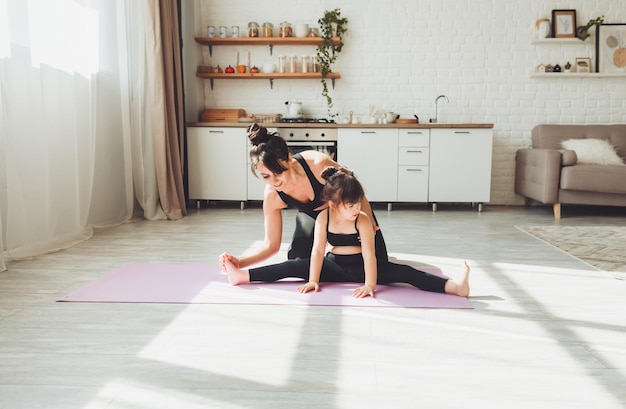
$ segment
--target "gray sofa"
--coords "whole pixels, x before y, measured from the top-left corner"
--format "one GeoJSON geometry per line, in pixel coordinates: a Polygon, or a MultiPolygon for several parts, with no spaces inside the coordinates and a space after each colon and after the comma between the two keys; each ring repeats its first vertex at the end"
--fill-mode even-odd
{"type": "Polygon", "coordinates": [[[592,125],[571,125],[543,124],[534,127],[531,134],[533,147],[518,150],[516,154],[515,185],[515,192],[524,197],[527,205],[531,200],[553,205],[555,219],[561,219],[561,204],[617,206],[626,206],[626,167],[615,164],[596,164],[580,163],[579,156],[583,157],[587,152],[564,149],[561,141],[576,139],[597,139],[608,140],[623,163],[626,159],[626,124],[592,125]]]}

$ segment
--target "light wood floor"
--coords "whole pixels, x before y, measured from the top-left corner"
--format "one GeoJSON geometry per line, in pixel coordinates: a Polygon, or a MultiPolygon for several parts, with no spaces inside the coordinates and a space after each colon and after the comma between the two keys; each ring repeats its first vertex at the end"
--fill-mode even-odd
{"type": "MultiPolygon", "coordinates": [[[[238,205],[223,205],[191,210],[189,216],[177,222],[137,222],[97,231],[92,239],[62,252],[8,264],[9,270],[0,274],[0,409],[107,408],[111,409],[242,408],[292,409],[297,408],[626,408],[626,281],[620,281],[518,230],[517,225],[554,225],[550,207],[486,207],[481,214],[466,206],[441,206],[435,214],[427,207],[396,207],[388,213],[385,206],[375,209],[391,254],[401,260],[439,266],[454,276],[465,259],[471,264],[472,310],[205,305],[103,304],[58,303],[54,300],[127,262],[215,263],[221,251],[241,253],[263,237],[262,215],[258,205],[241,211],[238,205]]],[[[626,225],[625,210],[564,207],[561,224],[626,225]]],[[[287,242],[293,227],[293,210],[287,210],[285,229],[287,242]]]]}

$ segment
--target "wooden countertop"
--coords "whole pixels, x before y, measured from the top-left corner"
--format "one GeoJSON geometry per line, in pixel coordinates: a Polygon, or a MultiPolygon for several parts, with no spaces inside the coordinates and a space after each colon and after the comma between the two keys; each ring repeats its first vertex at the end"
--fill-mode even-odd
{"type": "MultiPolygon", "coordinates": [[[[426,128],[424,129],[441,128],[493,128],[494,124],[482,123],[455,123],[451,124],[441,123],[426,123],[398,124],[394,123],[388,124],[347,124],[325,123],[260,123],[260,125],[269,128],[362,128],[385,129],[389,128],[394,129],[402,128],[407,129],[426,128]]],[[[228,127],[247,128],[251,123],[236,123],[214,122],[190,122],[185,125],[192,127],[228,127]]]]}

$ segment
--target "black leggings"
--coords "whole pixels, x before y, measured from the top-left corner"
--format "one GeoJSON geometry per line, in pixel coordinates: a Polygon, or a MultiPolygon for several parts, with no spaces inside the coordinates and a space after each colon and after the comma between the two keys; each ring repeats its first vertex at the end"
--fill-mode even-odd
{"type": "MultiPolygon", "coordinates": [[[[445,293],[445,285],[448,279],[421,271],[407,265],[398,264],[387,261],[377,261],[377,283],[383,285],[395,283],[406,283],[425,291],[445,293]]],[[[365,282],[364,262],[362,254],[348,255],[337,255],[328,252],[324,258],[319,282],[365,282]]],[[[300,278],[308,281],[310,258],[301,258],[272,265],[249,269],[250,281],[273,282],[285,278],[300,278]]]]}
{"type": "MultiPolygon", "coordinates": [[[[298,212],[296,216],[296,224],[290,247],[287,255],[289,260],[301,258],[309,259],[312,251],[314,234],[315,219],[303,212],[298,212]]],[[[375,233],[375,250],[377,261],[388,261],[388,255],[386,245],[380,229],[375,233]]],[[[375,215],[373,220],[377,223],[375,215]]]]}

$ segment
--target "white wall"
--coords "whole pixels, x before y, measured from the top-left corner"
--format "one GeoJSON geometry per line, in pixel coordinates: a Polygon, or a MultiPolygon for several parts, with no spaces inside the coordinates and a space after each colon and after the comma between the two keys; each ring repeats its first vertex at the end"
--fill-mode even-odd
{"type": "MultiPolygon", "coordinates": [[[[503,0],[393,0],[388,2],[367,0],[313,0],[305,2],[286,0],[267,0],[260,2],[237,0],[195,0],[201,16],[195,27],[197,36],[205,36],[206,25],[237,25],[245,33],[248,21],[271,22],[277,27],[283,21],[308,23],[314,27],[324,10],[338,8],[349,21],[344,48],[334,69],[342,74],[332,94],[338,114],[366,114],[371,104],[409,117],[416,113],[422,120],[434,115],[433,101],[438,94],[447,94],[451,103],[439,105],[439,122],[471,122],[494,123],[494,153],[491,204],[518,204],[522,201],[513,193],[514,157],[517,148],[529,145],[531,128],[538,123],[597,123],[626,122],[626,77],[610,78],[551,78],[529,78],[529,72],[540,63],[563,64],[582,56],[594,56],[595,36],[578,45],[531,45],[531,26],[537,18],[550,17],[551,9],[576,9],[578,26],[600,15],[605,15],[605,23],[626,23],[626,9],[619,1],[609,0],[585,1],[503,0]]],[[[324,116],[326,112],[325,100],[321,97],[321,84],[316,80],[275,80],[273,90],[265,80],[240,80],[216,81],[214,90],[210,90],[208,81],[187,78],[204,91],[205,107],[243,108],[249,113],[285,113],[285,100],[295,99],[302,101],[307,114],[324,116]]],[[[314,48],[275,47],[273,57],[266,47],[240,47],[241,54],[251,51],[252,64],[257,65],[270,61],[276,62],[279,54],[314,54],[314,48]]],[[[198,59],[223,66],[234,63],[234,47],[215,47],[210,59],[206,47],[198,46],[198,59]]],[[[198,107],[191,106],[187,120],[195,121],[198,107]]],[[[187,47],[194,39],[186,39],[187,47]]]]}

